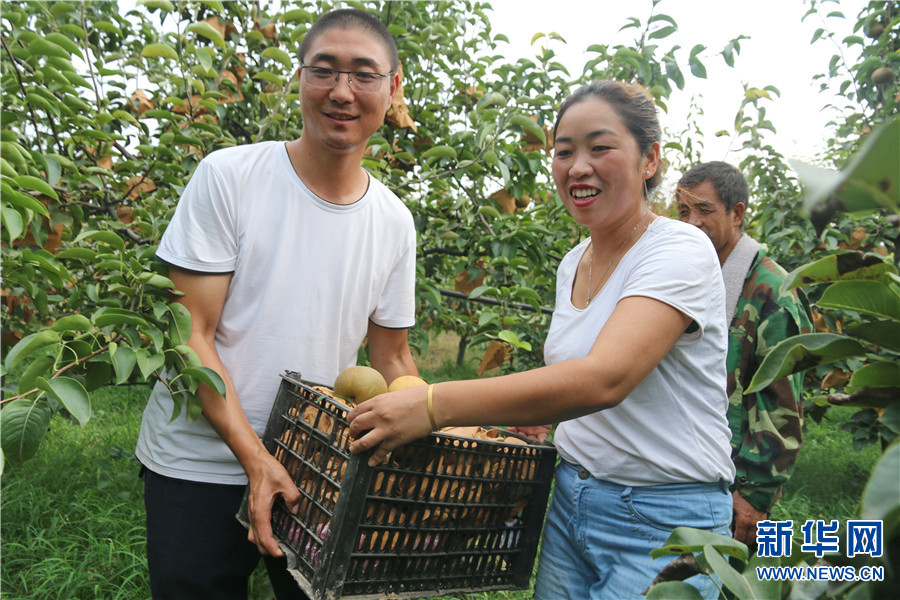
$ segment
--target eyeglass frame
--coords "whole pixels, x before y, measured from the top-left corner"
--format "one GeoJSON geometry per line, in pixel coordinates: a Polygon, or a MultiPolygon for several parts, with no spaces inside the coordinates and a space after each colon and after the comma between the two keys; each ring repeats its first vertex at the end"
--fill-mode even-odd
{"type": "MultiPolygon", "coordinates": [[[[325,88],[320,87],[319,89],[332,89],[337,86],[341,74],[346,74],[348,79],[348,84],[355,92],[367,92],[367,90],[361,90],[353,86],[353,76],[360,74],[368,76],[377,76],[386,79],[392,77],[396,71],[391,71],[385,74],[376,72],[361,71],[355,70],[341,70],[330,67],[305,65],[301,61],[300,66],[301,73],[304,68],[309,69],[321,69],[334,72],[335,75],[332,86],[325,88]]],[[[381,86],[376,90],[372,90],[371,94],[381,90],[381,86]]],[[[308,78],[306,83],[310,84],[308,78]]]]}

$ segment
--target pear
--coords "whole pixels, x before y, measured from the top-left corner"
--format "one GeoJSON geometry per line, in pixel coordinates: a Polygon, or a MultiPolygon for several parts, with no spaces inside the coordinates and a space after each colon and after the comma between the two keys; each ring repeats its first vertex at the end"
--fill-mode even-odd
{"type": "Polygon", "coordinates": [[[394,379],[388,387],[388,392],[393,392],[411,387],[423,385],[427,385],[427,382],[418,376],[410,375],[403,375],[394,379]]]}
{"type": "Polygon", "coordinates": [[[350,406],[354,406],[387,391],[387,385],[381,373],[375,369],[367,366],[352,366],[342,371],[338,376],[333,387],[334,395],[347,402],[350,406]]]}

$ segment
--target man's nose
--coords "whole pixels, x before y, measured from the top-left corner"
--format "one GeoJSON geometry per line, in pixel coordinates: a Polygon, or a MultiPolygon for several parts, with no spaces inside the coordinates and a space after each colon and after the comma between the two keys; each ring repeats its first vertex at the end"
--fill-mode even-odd
{"type": "Polygon", "coordinates": [[[350,82],[350,74],[346,73],[337,73],[337,80],[334,86],[331,90],[330,95],[333,99],[345,100],[349,98],[352,99],[353,95],[353,91],[350,82]]]}

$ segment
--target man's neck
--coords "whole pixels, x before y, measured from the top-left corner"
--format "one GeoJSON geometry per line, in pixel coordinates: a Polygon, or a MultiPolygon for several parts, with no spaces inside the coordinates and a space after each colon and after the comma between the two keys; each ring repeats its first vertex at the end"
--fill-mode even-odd
{"type": "Polygon", "coordinates": [[[737,229],[735,234],[733,235],[728,244],[717,252],[719,258],[720,266],[723,266],[739,241],[743,234],[742,229],[737,229]]]}
{"type": "Polygon", "coordinates": [[[363,150],[343,153],[328,150],[315,152],[302,137],[286,143],[289,159],[296,173],[308,188],[321,198],[335,204],[350,204],[360,199],[365,193],[368,187],[368,175],[361,166],[363,150]]]}

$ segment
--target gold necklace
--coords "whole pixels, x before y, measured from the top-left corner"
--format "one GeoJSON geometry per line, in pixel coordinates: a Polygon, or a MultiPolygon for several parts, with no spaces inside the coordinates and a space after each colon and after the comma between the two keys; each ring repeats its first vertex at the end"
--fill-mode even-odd
{"type": "MultiPolygon", "coordinates": [[[[629,234],[618,249],[613,257],[610,261],[600,281],[604,281],[609,272],[622,250],[634,234],[639,225],[642,223],[649,211],[645,209],[641,217],[629,234]]],[[[593,258],[594,254],[592,248],[592,239],[589,248],[591,251],[589,265],[589,279],[585,308],[589,305],[592,299],[592,272],[593,258]]]]}

